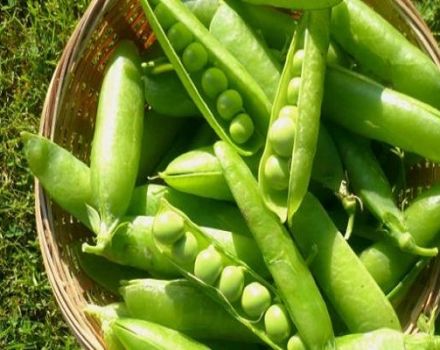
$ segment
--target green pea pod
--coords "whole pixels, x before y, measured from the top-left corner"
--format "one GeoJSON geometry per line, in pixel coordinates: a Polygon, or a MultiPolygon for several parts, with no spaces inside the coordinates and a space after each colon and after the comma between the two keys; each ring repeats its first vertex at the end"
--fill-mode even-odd
{"type": "Polygon", "coordinates": [[[271,54],[269,49],[263,41],[240,16],[230,4],[226,1],[221,4],[211,21],[209,29],[210,33],[239,61],[254,78],[271,102],[274,99],[280,77],[280,73],[281,69],[280,65],[271,54]]]}
{"type": "Polygon", "coordinates": [[[93,199],[90,186],[90,172],[87,166],[69,152],[46,138],[26,132],[22,132],[21,136],[24,146],[23,151],[31,172],[39,181],[51,199],[70,214],[79,220],[88,227],[91,227],[86,206],[86,203],[92,203],[93,199]]]}
{"type": "Polygon", "coordinates": [[[284,226],[280,223],[277,217],[267,208],[261,195],[257,183],[247,166],[235,151],[224,142],[217,142],[214,147],[215,153],[221,164],[226,180],[237,203],[262,253],[268,268],[271,273],[280,295],[301,337],[310,349],[320,349],[333,348],[334,339],[330,318],[324,301],[306,264],[284,226]]]}
{"type": "Polygon", "coordinates": [[[440,110],[440,70],[425,53],[408,41],[404,34],[389,23],[364,2],[360,0],[345,0],[333,9],[331,30],[332,36],[349,54],[353,56],[363,70],[371,73],[383,80],[395,89],[432,105],[440,110]]]}
{"type": "Polygon", "coordinates": [[[258,342],[257,338],[245,327],[228,314],[223,307],[212,300],[187,280],[173,280],[169,281],[163,280],[143,279],[141,280],[133,280],[121,287],[120,291],[129,312],[132,317],[156,323],[182,332],[196,339],[219,339],[250,342],[258,342]]]}
{"type": "Polygon", "coordinates": [[[361,75],[336,66],[327,68],[323,109],[323,114],[334,122],[346,128],[355,133],[399,147],[404,150],[416,153],[434,161],[440,161],[440,112],[430,106],[410,97],[384,87],[376,82],[361,75]]]}
{"type": "MultiPolygon", "coordinates": [[[[149,272],[152,276],[163,277],[175,277],[179,276],[178,270],[160,252],[155,245],[152,233],[153,217],[143,216],[138,216],[123,222],[115,231],[110,240],[103,245],[92,246],[87,244],[83,244],[83,251],[89,253],[99,255],[119,264],[132,267],[149,272]]],[[[218,241],[221,246],[231,254],[246,262],[265,277],[269,276],[261,256],[254,241],[248,237],[226,231],[209,228],[203,228],[204,232],[210,237],[218,241]]]]}
{"type": "Polygon", "coordinates": [[[198,150],[194,150],[186,153],[178,157],[171,162],[164,171],[159,173],[159,177],[165,181],[170,186],[177,190],[203,197],[220,200],[233,201],[233,198],[226,183],[222,181],[223,175],[221,170],[218,166],[218,161],[212,151],[212,146],[198,150]]]}
{"type": "Polygon", "coordinates": [[[171,349],[176,350],[210,350],[210,348],[188,337],[177,331],[148,321],[126,318],[117,318],[111,327],[113,332],[126,350],[154,349],[157,350],[167,350],[171,349]]]}
{"type": "Polygon", "coordinates": [[[171,118],[158,114],[151,110],[145,113],[144,126],[142,140],[141,151],[138,174],[137,179],[137,183],[144,183],[159,163],[161,158],[173,144],[175,138],[179,130],[186,120],[171,118]]]}
{"type": "Polygon", "coordinates": [[[199,115],[198,109],[186,91],[175,71],[171,70],[163,73],[148,73],[143,75],[145,99],[151,108],[158,113],[171,117],[191,117],[199,115]]]}
{"type": "Polygon", "coordinates": [[[98,242],[105,241],[121,216],[125,215],[135,183],[138,171],[142,138],[144,111],[143,87],[141,78],[140,59],[137,49],[133,43],[128,41],[121,41],[117,47],[111,57],[106,69],[100,93],[91,154],[91,163],[90,167],[92,196],[96,201],[101,223],[92,222],[93,229],[98,232],[98,242]]]}
{"type": "Polygon", "coordinates": [[[75,255],[82,270],[91,279],[106,290],[118,296],[120,287],[122,281],[147,277],[147,272],[113,263],[108,260],[93,254],[88,254],[81,251],[81,246],[78,244],[73,247],[74,249],[75,255]]]}
{"type": "Polygon", "coordinates": [[[156,216],[161,198],[164,198],[174,206],[186,213],[194,222],[201,226],[210,227],[235,232],[247,236],[251,235],[247,226],[241,214],[236,206],[232,203],[204,198],[183,193],[166,186],[153,184],[149,184],[135,188],[128,211],[128,215],[137,215],[156,216]]]}
{"type": "Polygon", "coordinates": [[[256,5],[266,5],[283,8],[292,9],[312,10],[316,10],[323,9],[335,6],[343,0],[243,0],[256,5]]]}
{"type": "MultiPolygon", "coordinates": [[[[401,280],[417,261],[417,256],[405,253],[398,248],[385,241],[381,241],[374,244],[365,250],[360,254],[361,261],[378,284],[385,293],[390,292],[401,280]]],[[[436,185],[419,195],[404,212],[408,230],[412,235],[417,245],[426,246],[436,244],[438,240],[438,234],[440,230],[440,186],[436,185]]]]}
{"type": "Polygon", "coordinates": [[[366,332],[385,327],[400,330],[400,324],[396,313],[384,294],[367,271],[333,223],[319,202],[311,194],[307,194],[298,212],[292,221],[291,232],[303,255],[308,256],[313,250],[317,251],[310,265],[311,270],[321,288],[351,332],[366,332]]]}
{"type": "Polygon", "coordinates": [[[126,349],[119,340],[113,330],[112,325],[118,318],[123,317],[128,317],[128,311],[123,303],[114,303],[103,307],[103,306],[94,305],[90,304],[86,306],[84,310],[86,314],[95,318],[99,322],[103,335],[103,339],[108,350],[126,350],[126,349]]]}
{"type": "Polygon", "coordinates": [[[142,4],[149,22],[170,61],[174,66],[179,77],[195,103],[205,118],[221,139],[225,140],[231,144],[243,155],[250,155],[254,153],[262,146],[266,132],[270,110],[270,102],[258,85],[242,66],[209,32],[182,3],[176,0],[163,0],[153,9],[147,0],[143,0],[142,4]],[[157,17],[156,13],[163,10],[167,14],[157,17]]]}
{"type": "MultiPolygon", "coordinates": [[[[366,333],[352,334],[342,336],[336,338],[336,350],[368,350],[372,349],[379,350],[433,350],[440,349],[440,337],[424,333],[414,334],[406,334],[390,329],[383,328],[366,333]]],[[[289,343],[288,350],[306,350],[306,347],[297,339],[293,338],[289,343]]]]}
{"type": "Polygon", "coordinates": [[[276,341],[270,337],[265,320],[263,316],[272,304],[280,303],[280,299],[276,290],[267,282],[242,261],[238,259],[222,247],[217,240],[211,238],[180,211],[173,207],[163,199],[157,215],[154,220],[153,233],[158,248],[180,272],[183,276],[193,283],[216,302],[221,304],[229,314],[264,342],[275,349],[282,349],[290,333],[290,327],[287,322],[287,334],[276,341]]]}
{"type": "Polygon", "coordinates": [[[391,186],[380,165],[374,155],[367,140],[361,139],[357,136],[356,139],[342,129],[332,128],[331,131],[334,136],[347,171],[350,183],[354,190],[360,197],[363,203],[377,219],[388,228],[384,232],[390,239],[393,243],[403,251],[413,254],[424,256],[435,256],[438,252],[437,248],[424,248],[417,245],[407,228],[403,213],[397,206],[395,202],[391,186]]]}

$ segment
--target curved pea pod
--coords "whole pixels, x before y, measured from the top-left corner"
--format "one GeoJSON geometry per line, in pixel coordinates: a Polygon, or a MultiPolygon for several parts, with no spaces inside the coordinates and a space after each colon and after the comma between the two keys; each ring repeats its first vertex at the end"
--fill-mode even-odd
{"type": "Polygon", "coordinates": [[[149,184],[142,186],[136,187],[133,193],[130,206],[127,212],[130,215],[138,215],[155,216],[159,208],[161,198],[164,198],[174,206],[186,213],[195,223],[201,226],[210,227],[235,232],[246,236],[250,236],[249,230],[240,212],[236,206],[229,202],[213,200],[180,192],[166,186],[154,184],[149,184]]]}
{"type": "Polygon", "coordinates": [[[350,134],[338,128],[332,128],[332,132],[334,136],[350,179],[350,183],[354,190],[360,197],[363,203],[377,219],[388,228],[383,233],[388,236],[393,243],[403,251],[413,254],[425,256],[435,256],[438,252],[437,248],[430,249],[417,246],[407,227],[403,213],[396,205],[391,186],[380,165],[374,155],[367,140],[357,137],[350,137],[350,134]]]}
{"type": "Polygon", "coordinates": [[[284,226],[279,221],[278,217],[267,208],[262,197],[257,183],[247,166],[235,151],[226,143],[219,141],[214,146],[215,153],[220,162],[227,182],[261,252],[289,314],[299,332],[300,336],[311,349],[324,349],[333,347],[334,340],[331,322],[325,303],[305,262],[284,226]]]}
{"type": "Polygon", "coordinates": [[[186,91],[175,71],[173,70],[167,72],[157,73],[152,72],[144,74],[142,78],[145,86],[144,92],[146,101],[151,108],[158,113],[171,117],[191,117],[199,115],[198,109],[186,91]]]}
{"type": "Polygon", "coordinates": [[[330,12],[326,10],[305,12],[291,43],[276,95],[272,110],[269,130],[264,152],[260,163],[259,174],[259,181],[266,203],[280,218],[282,222],[293,216],[307,190],[313,167],[313,161],[317,146],[319,131],[320,108],[323,91],[325,67],[325,59],[329,44],[329,30],[330,12]]]}
{"type": "Polygon", "coordinates": [[[143,87],[141,78],[140,59],[137,49],[133,43],[128,41],[121,41],[117,47],[111,57],[106,69],[100,93],[91,153],[91,162],[90,166],[92,195],[96,202],[100,219],[98,223],[92,222],[93,229],[98,232],[98,242],[108,239],[109,234],[115,227],[120,217],[125,215],[135,183],[138,171],[143,129],[144,108],[143,87]]]}
{"type": "Polygon", "coordinates": [[[363,71],[370,72],[384,81],[395,89],[432,105],[440,109],[440,70],[425,53],[408,41],[404,34],[390,24],[369,6],[360,0],[345,0],[333,9],[331,29],[332,37],[351,55],[355,58],[363,71]]]}
{"type": "Polygon", "coordinates": [[[196,339],[219,339],[250,342],[259,342],[257,338],[245,327],[228,314],[223,307],[204,294],[190,282],[184,279],[171,281],[150,279],[130,280],[119,290],[132,317],[160,324],[182,332],[196,339]]]}
{"type": "Polygon", "coordinates": [[[246,69],[254,78],[271,102],[275,97],[276,92],[280,76],[281,69],[280,65],[272,55],[267,46],[241,17],[229,3],[230,2],[226,1],[221,3],[210,24],[209,31],[246,69]]]}
{"type": "MultiPolygon", "coordinates": [[[[440,337],[424,333],[414,334],[406,334],[390,329],[383,328],[366,333],[352,334],[342,336],[336,338],[336,350],[368,350],[372,349],[379,350],[433,350],[440,349],[440,337]]],[[[290,350],[307,350],[299,339],[292,338],[287,349],[290,350]]]]}
{"type": "MultiPolygon", "coordinates": [[[[374,244],[362,252],[359,257],[361,261],[375,280],[385,293],[389,292],[400,282],[403,277],[417,261],[418,257],[414,255],[402,252],[400,249],[385,241],[381,241],[374,244]]],[[[419,195],[404,212],[404,216],[406,220],[407,226],[417,245],[424,246],[434,245],[438,240],[440,228],[440,186],[436,185],[419,195]]]]}
{"type": "Polygon", "coordinates": [[[156,113],[155,111],[150,110],[145,113],[140,159],[137,179],[137,183],[144,183],[159,163],[161,158],[173,144],[175,138],[181,128],[186,120],[167,117],[156,113]]]}
{"type": "Polygon", "coordinates": [[[93,199],[90,184],[90,172],[88,166],[78,159],[71,153],[44,137],[26,132],[22,132],[21,137],[24,145],[23,152],[32,173],[39,181],[51,199],[70,214],[79,220],[88,227],[91,228],[87,210],[86,203],[92,203],[93,199]]]}
{"type": "Polygon", "coordinates": [[[118,318],[123,317],[128,317],[128,311],[123,303],[113,303],[105,306],[101,306],[90,304],[85,307],[84,312],[88,315],[93,317],[99,322],[101,330],[103,334],[103,339],[108,350],[127,350],[119,340],[113,330],[112,325],[118,318]]]}
{"type": "Polygon", "coordinates": [[[276,290],[267,282],[242,261],[238,259],[223,248],[218,241],[208,236],[186,216],[164,200],[162,200],[160,209],[155,218],[153,229],[153,235],[160,251],[173,263],[183,276],[193,283],[216,302],[221,304],[229,314],[246,327],[256,336],[275,349],[282,349],[291,333],[290,320],[283,309],[280,316],[283,320],[283,332],[274,335],[265,319],[268,311],[272,306],[281,302],[276,290]]]}
{"type": "Polygon", "coordinates": [[[332,66],[327,68],[323,106],[323,115],[340,125],[355,133],[399,147],[407,151],[413,152],[434,161],[440,161],[440,112],[428,105],[398,92],[384,87],[376,82],[361,75],[336,66],[332,66]]]}
{"type": "Polygon", "coordinates": [[[218,161],[212,151],[212,146],[198,150],[190,151],[181,155],[172,161],[163,172],[159,172],[159,177],[165,181],[170,186],[177,190],[203,197],[220,200],[233,201],[233,198],[226,183],[222,181],[223,175],[221,170],[218,166],[218,161]]]}
{"type": "Polygon", "coordinates": [[[331,220],[319,202],[311,194],[307,194],[301,206],[290,227],[291,233],[301,249],[302,253],[307,257],[313,250],[317,251],[310,265],[311,270],[321,288],[351,332],[365,332],[384,327],[400,330],[400,324],[396,313],[384,294],[340,233],[331,220]]]}
{"type": "Polygon", "coordinates": [[[149,22],[170,61],[174,66],[179,77],[202,114],[220,138],[230,143],[243,155],[250,155],[256,152],[263,144],[267,128],[271,105],[264,93],[255,81],[244,68],[208,31],[183,4],[175,0],[163,0],[153,9],[147,0],[143,0],[142,4],[149,22]],[[166,16],[155,16],[162,10],[166,12],[166,16]]]}
{"type": "Polygon", "coordinates": [[[316,10],[328,8],[336,5],[343,0],[243,0],[256,5],[266,5],[283,8],[290,9],[312,10],[316,10]]]}

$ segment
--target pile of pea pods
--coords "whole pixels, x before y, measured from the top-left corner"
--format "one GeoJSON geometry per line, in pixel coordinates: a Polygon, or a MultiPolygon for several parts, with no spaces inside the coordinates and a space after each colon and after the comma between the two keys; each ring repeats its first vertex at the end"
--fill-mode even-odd
{"type": "Polygon", "coordinates": [[[440,162],[440,70],[430,59],[362,0],[140,0],[156,40],[146,52],[140,52],[132,41],[119,41],[108,63],[101,88],[89,164],[85,164],[68,151],[41,136],[23,133],[24,151],[31,170],[52,200],[95,234],[93,238],[76,246],[80,266],[89,277],[119,298],[120,302],[104,306],[89,305],[85,312],[99,320],[107,349],[288,349],[393,350],[440,349],[440,339],[428,330],[415,335],[404,334],[396,311],[420,273],[437,253],[440,234],[440,184],[411,189],[410,168],[440,162]]]}

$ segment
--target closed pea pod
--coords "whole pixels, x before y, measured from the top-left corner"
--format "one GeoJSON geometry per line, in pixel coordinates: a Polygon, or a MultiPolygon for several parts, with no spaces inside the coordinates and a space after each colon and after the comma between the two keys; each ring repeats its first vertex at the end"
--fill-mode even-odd
{"type": "MultiPolygon", "coordinates": [[[[261,89],[235,58],[224,49],[212,35],[203,27],[183,4],[174,0],[163,0],[160,4],[165,6],[174,16],[178,20],[174,25],[191,34],[192,40],[186,39],[190,37],[181,35],[182,39],[174,40],[174,35],[171,39],[169,33],[173,26],[165,33],[153,10],[147,1],[143,0],[142,4],[151,25],[166,54],[175,68],[182,82],[197,106],[208,122],[220,137],[233,145],[241,154],[250,155],[256,152],[263,145],[263,136],[266,132],[270,108],[270,102],[261,89]],[[208,62],[202,69],[192,73],[187,70],[180,54],[180,50],[191,44],[195,40],[202,45],[208,56],[208,62]],[[254,132],[248,134],[246,138],[239,138],[239,144],[229,135],[229,124],[234,115],[244,112],[250,115],[254,132]],[[212,72],[212,68],[218,68],[216,77],[224,75],[228,86],[228,90],[221,91],[215,88],[205,88],[209,85],[205,82],[212,77],[206,77],[206,72],[212,72]]],[[[221,81],[220,86],[225,85],[221,81]]],[[[220,80],[224,82],[222,76],[220,80]]]]}
{"type": "Polygon", "coordinates": [[[334,6],[343,0],[293,0],[289,1],[285,0],[275,0],[271,1],[267,0],[245,0],[251,4],[262,5],[268,5],[276,7],[291,9],[313,10],[322,9],[334,6]]]}
{"type": "MultiPolygon", "coordinates": [[[[210,238],[184,215],[165,201],[163,199],[157,218],[166,213],[174,213],[181,216],[185,223],[185,232],[190,233],[197,239],[199,251],[194,261],[179,261],[173,253],[173,247],[176,243],[172,244],[168,243],[165,244],[158,242],[158,248],[181,273],[186,278],[197,285],[201,290],[214,300],[219,303],[236,319],[249,329],[264,342],[275,349],[282,349],[283,345],[273,341],[266,332],[263,317],[264,313],[273,302],[281,302],[276,290],[268,283],[241,261],[222,248],[215,239],[210,238]]],[[[153,235],[156,231],[156,226],[153,224],[153,235]]],[[[159,232],[161,225],[158,220],[159,232]]]]}

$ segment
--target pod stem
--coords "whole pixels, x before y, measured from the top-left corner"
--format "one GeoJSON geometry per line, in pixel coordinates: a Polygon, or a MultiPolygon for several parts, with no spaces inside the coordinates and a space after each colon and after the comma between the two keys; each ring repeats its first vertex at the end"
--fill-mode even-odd
{"type": "Polygon", "coordinates": [[[357,205],[358,202],[362,211],[363,209],[363,204],[360,198],[352,194],[348,191],[347,182],[343,180],[340,185],[339,191],[336,195],[340,198],[342,205],[348,215],[348,219],[344,236],[345,240],[348,240],[350,238],[353,231],[355,220],[357,205]]]}
{"type": "Polygon", "coordinates": [[[401,251],[415,255],[418,255],[424,257],[435,257],[438,253],[438,247],[428,248],[422,247],[416,244],[415,240],[409,232],[397,232],[393,230],[386,230],[384,235],[393,242],[401,251]]]}

